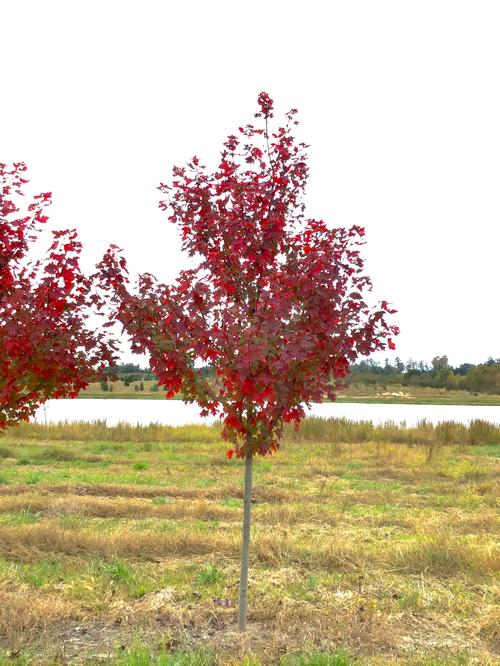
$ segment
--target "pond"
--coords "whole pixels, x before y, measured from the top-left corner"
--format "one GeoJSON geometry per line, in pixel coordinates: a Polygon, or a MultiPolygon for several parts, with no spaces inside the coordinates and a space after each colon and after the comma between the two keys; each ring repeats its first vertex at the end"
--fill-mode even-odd
{"type": "MultiPolygon", "coordinates": [[[[187,404],[177,400],[89,399],[69,400],[60,399],[47,402],[46,406],[39,409],[34,420],[43,423],[46,417],[47,422],[105,420],[109,426],[121,422],[146,425],[156,423],[175,426],[188,424],[213,422],[213,418],[201,418],[197,405],[187,404]]],[[[340,418],[345,418],[355,421],[369,420],[376,424],[388,422],[402,423],[412,426],[423,420],[435,424],[442,421],[453,421],[466,424],[475,419],[480,419],[500,425],[500,406],[420,405],[388,404],[334,403],[315,404],[308,413],[313,416],[340,418]]]]}

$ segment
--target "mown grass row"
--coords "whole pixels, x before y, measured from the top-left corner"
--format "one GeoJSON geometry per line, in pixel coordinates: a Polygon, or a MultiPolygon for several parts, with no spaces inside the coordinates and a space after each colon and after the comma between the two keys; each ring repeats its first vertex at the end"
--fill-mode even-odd
{"type": "MultiPolygon", "coordinates": [[[[450,575],[461,572],[492,574],[500,570],[500,556],[491,545],[490,537],[469,539],[461,535],[457,536],[434,531],[396,538],[387,543],[369,543],[362,547],[363,538],[337,530],[338,536],[349,537],[349,543],[343,538],[336,541],[332,533],[323,528],[321,536],[313,534],[310,529],[296,529],[294,535],[275,526],[271,529],[256,530],[252,547],[253,562],[275,567],[298,566],[306,569],[348,571],[373,569],[375,565],[383,569],[397,567],[409,573],[443,574],[450,575]]],[[[222,526],[213,534],[194,529],[190,525],[180,526],[174,531],[145,530],[135,531],[119,525],[115,532],[99,533],[91,528],[63,529],[53,522],[46,521],[42,525],[3,526],[1,530],[0,556],[27,561],[29,557],[55,553],[71,556],[103,557],[109,560],[119,556],[150,561],[169,556],[196,557],[216,553],[220,556],[237,559],[240,549],[239,529],[234,525],[226,529],[222,526]]]]}

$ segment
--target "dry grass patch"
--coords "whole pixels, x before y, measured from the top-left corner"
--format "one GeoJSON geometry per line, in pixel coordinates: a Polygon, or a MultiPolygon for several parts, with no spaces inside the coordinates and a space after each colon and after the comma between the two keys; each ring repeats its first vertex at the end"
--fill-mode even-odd
{"type": "Polygon", "coordinates": [[[181,553],[185,556],[215,553],[236,554],[238,549],[237,543],[209,535],[191,534],[177,534],[173,536],[151,532],[129,532],[123,529],[116,533],[99,534],[86,530],[64,530],[53,524],[44,524],[26,525],[20,528],[1,526],[0,531],[0,554],[5,557],[25,560],[38,559],[46,554],[61,553],[65,555],[113,558],[119,555],[134,558],[153,560],[181,553]]]}
{"type": "MultiPolygon", "coordinates": [[[[0,554],[8,559],[37,560],[49,554],[58,553],[71,556],[101,557],[111,559],[117,556],[145,560],[158,560],[181,554],[185,557],[216,554],[238,558],[240,545],[238,529],[219,535],[193,533],[190,529],[169,534],[164,534],[151,531],[133,532],[123,529],[103,534],[81,529],[62,530],[57,524],[46,521],[41,524],[0,527],[0,554]]],[[[312,566],[331,569],[348,570],[367,564],[368,556],[363,557],[363,551],[352,546],[341,539],[333,541],[328,538],[303,539],[280,529],[278,533],[257,535],[253,540],[252,557],[254,561],[274,566],[294,564],[304,567],[312,566]]]]}
{"type": "MultiPolygon", "coordinates": [[[[409,571],[430,573],[436,575],[451,576],[460,572],[472,572],[488,574],[498,573],[500,569],[500,553],[494,543],[468,540],[445,533],[417,535],[417,540],[403,548],[397,548],[393,554],[395,564],[399,563],[409,571]]],[[[392,559],[391,554],[387,557],[392,559]]]]}
{"type": "Polygon", "coordinates": [[[72,603],[56,594],[37,593],[25,585],[14,590],[0,590],[0,645],[5,641],[14,650],[20,647],[25,647],[30,643],[38,638],[41,632],[46,631],[50,626],[65,620],[82,618],[82,612],[72,603]]]}
{"type": "MultiPolygon", "coordinates": [[[[241,486],[233,485],[220,485],[214,488],[193,488],[174,486],[143,486],[119,484],[105,484],[101,483],[93,484],[53,484],[47,483],[40,487],[40,494],[63,495],[72,495],[106,497],[143,498],[171,497],[191,500],[204,499],[223,499],[227,497],[242,499],[243,493],[241,486]]],[[[295,498],[295,493],[285,489],[262,487],[255,489],[252,496],[256,500],[267,502],[284,502],[295,498]]],[[[33,484],[18,484],[14,485],[0,485],[0,498],[4,496],[21,495],[28,493],[33,489],[33,484]]]]}

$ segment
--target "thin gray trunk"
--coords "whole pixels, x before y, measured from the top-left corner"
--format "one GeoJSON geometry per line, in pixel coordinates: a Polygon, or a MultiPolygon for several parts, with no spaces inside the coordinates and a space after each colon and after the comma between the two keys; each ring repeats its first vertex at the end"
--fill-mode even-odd
{"type": "Polygon", "coordinates": [[[252,474],[252,469],[253,455],[248,452],[245,461],[244,511],[243,516],[242,551],[239,596],[238,627],[238,631],[245,631],[247,622],[247,602],[248,582],[249,560],[250,530],[251,508],[252,474]]]}

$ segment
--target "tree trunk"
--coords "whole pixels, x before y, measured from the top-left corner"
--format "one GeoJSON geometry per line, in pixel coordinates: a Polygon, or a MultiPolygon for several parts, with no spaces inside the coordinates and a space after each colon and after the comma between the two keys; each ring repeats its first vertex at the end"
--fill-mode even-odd
{"type": "Polygon", "coordinates": [[[244,511],[243,516],[242,551],[239,596],[238,631],[246,631],[247,615],[247,602],[248,582],[249,560],[250,530],[251,506],[252,476],[252,470],[253,454],[248,452],[245,461],[244,511]]]}

